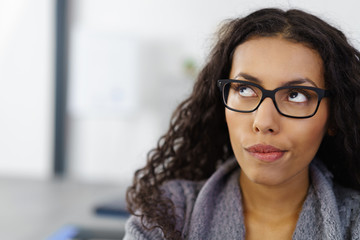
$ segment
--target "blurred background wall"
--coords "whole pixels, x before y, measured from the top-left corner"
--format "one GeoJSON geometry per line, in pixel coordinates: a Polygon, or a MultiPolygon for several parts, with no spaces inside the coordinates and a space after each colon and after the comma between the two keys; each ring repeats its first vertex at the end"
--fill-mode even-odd
{"type": "Polygon", "coordinates": [[[53,2],[48,0],[0,0],[0,176],[17,176],[41,178],[46,178],[52,175],[51,168],[52,163],[53,135],[53,111],[54,105],[53,94],[54,78],[53,74],[54,58],[53,48],[54,36],[54,19],[53,2]]]}
{"type": "MultiPolygon", "coordinates": [[[[64,135],[65,139],[64,157],[65,167],[64,176],[84,181],[119,182],[129,182],[135,169],[145,164],[146,155],[168,127],[170,116],[176,105],[189,95],[197,73],[203,65],[214,38],[214,33],[222,20],[243,15],[261,7],[300,8],[318,15],[343,30],[359,49],[360,31],[357,9],[360,5],[357,0],[334,1],[290,0],[275,1],[251,0],[184,0],[180,1],[158,0],[69,0],[67,10],[68,36],[67,63],[67,87],[64,135]]],[[[23,176],[46,179],[53,176],[54,153],[55,69],[55,21],[56,5],[54,0],[0,0],[0,176],[23,176]]]]}

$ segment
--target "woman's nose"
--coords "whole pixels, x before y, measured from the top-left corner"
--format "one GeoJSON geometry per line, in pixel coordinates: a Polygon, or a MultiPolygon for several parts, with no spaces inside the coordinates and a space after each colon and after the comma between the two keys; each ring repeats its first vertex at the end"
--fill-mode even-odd
{"type": "Polygon", "coordinates": [[[279,120],[280,115],[277,110],[273,102],[270,98],[265,98],[258,108],[254,113],[253,131],[257,133],[265,133],[276,134],[278,133],[280,129],[279,120]]]}

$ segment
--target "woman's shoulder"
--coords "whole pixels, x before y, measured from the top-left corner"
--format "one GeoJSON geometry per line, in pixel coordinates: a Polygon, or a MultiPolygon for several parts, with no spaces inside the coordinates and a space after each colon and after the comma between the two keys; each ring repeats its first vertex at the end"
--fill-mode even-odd
{"type": "MultiPolygon", "coordinates": [[[[340,210],[349,209],[353,209],[353,213],[360,211],[360,191],[340,185],[334,178],[333,173],[329,171],[323,162],[318,159],[314,159],[316,160],[312,162],[311,168],[312,172],[311,178],[312,176],[313,181],[317,182],[318,188],[322,188],[324,186],[328,186],[333,193],[336,199],[337,204],[340,210]],[[317,176],[321,175],[321,177],[317,176]]],[[[322,196],[325,197],[327,196],[322,196]]]]}
{"type": "Polygon", "coordinates": [[[206,181],[196,181],[177,179],[168,181],[162,186],[163,196],[171,200],[174,205],[175,209],[175,213],[177,218],[176,224],[177,224],[176,228],[182,232],[187,222],[189,222],[194,206],[196,200],[201,189],[206,181]]]}
{"type": "Polygon", "coordinates": [[[349,212],[349,214],[360,214],[360,191],[359,191],[349,188],[344,187],[336,183],[334,183],[334,191],[339,209],[340,212],[349,212]]]}
{"type": "MultiPolygon", "coordinates": [[[[176,179],[174,180],[170,180],[161,185],[162,196],[171,200],[174,205],[175,209],[176,221],[176,228],[181,231],[182,230],[187,219],[193,207],[196,197],[202,186],[204,182],[191,181],[187,180],[176,179]]],[[[144,228],[141,218],[136,216],[131,216],[128,220],[125,227],[126,229],[126,234],[124,239],[130,240],[135,239],[140,239],[144,240],[151,239],[163,239],[163,234],[161,230],[157,228],[150,230],[144,228]]]]}
{"type": "Polygon", "coordinates": [[[360,191],[344,187],[334,182],[334,193],[336,198],[339,211],[340,220],[344,226],[347,231],[348,236],[351,236],[351,239],[360,239],[360,191]]]}
{"type": "Polygon", "coordinates": [[[346,206],[352,206],[359,209],[360,211],[360,191],[342,186],[336,183],[334,183],[334,192],[336,197],[339,202],[339,204],[346,206]]]}
{"type": "MultiPolygon", "coordinates": [[[[195,208],[195,204],[199,202],[199,198],[203,199],[211,199],[212,196],[223,188],[218,186],[222,186],[226,185],[226,180],[233,171],[234,169],[238,169],[237,163],[234,159],[230,159],[222,164],[209,178],[201,181],[197,181],[182,179],[175,179],[169,180],[163,183],[160,188],[162,193],[162,197],[170,200],[174,206],[176,221],[176,229],[184,235],[188,232],[192,217],[195,208]],[[207,191],[203,191],[205,187],[207,191]]],[[[126,239],[161,239],[163,238],[161,230],[157,228],[153,230],[147,230],[143,228],[140,217],[133,216],[127,221],[126,228],[126,239]]]]}
{"type": "MultiPolygon", "coordinates": [[[[176,221],[176,229],[181,232],[189,220],[196,198],[200,190],[204,183],[204,181],[193,181],[177,179],[175,180],[170,180],[166,182],[161,186],[162,196],[171,200],[174,205],[175,209],[176,221]]],[[[163,239],[163,235],[160,229],[156,228],[151,230],[144,229],[140,217],[132,216],[128,220],[125,227],[126,229],[126,235],[124,239],[141,239],[145,240],[148,239],[163,239]]]]}

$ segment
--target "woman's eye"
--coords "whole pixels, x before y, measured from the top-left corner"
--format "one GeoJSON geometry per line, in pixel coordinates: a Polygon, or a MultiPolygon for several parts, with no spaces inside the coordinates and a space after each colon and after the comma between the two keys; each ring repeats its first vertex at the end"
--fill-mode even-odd
{"type": "Polygon", "coordinates": [[[293,102],[300,103],[308,101],[308,97],[303,93],[296,91],[292,91],[294,92],[290,92],[288,96],[288,101],[293,102]]]}
{"type": "Polygon", "coordinates": [[[239,88],[239,94],[244,97],[252,97],[256,96],[256,93],[251,87],[247,86],[242,86],[240,87],[239,88]]]}

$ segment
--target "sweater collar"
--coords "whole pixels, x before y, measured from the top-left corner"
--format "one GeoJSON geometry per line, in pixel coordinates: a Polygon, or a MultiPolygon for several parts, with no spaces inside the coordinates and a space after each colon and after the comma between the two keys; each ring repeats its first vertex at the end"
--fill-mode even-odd
{"type": "MultiPolygon", "coordinates": [[[[245,226],[243,216],[242,198],[238,181],[240,172],[238,164],[234,157],[223,164],[205,183],[199,193],[196,201],[193,210],[189,232],[190,239],[217,239],[221,236],[225,236],[229,239],[245,239],[245,226]]],[[[310,171],[311,185],[304,203],[293,235],[293,239],[329,239],[334,240],[342,239],[343,233],[341,226],[336,200],[333,189],[332,175],[321,161],[314,159],[310,165],[310,171]]]]}

